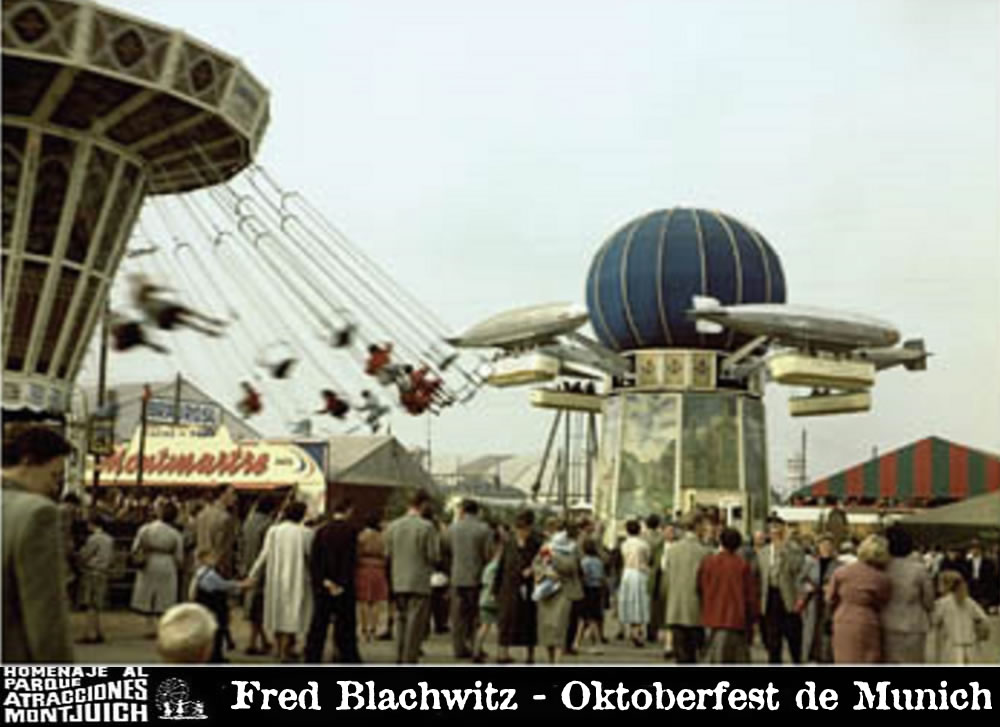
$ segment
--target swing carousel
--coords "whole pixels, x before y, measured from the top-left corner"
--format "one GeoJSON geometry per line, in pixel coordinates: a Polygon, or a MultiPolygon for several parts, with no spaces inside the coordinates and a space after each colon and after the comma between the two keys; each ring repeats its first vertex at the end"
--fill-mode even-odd
{"type": "Polygon", "coordinates": [[[308,437],[317,425],[333,433],[378,432],[392,415],[431,416],[470,399],[483,384],[483,359],[459,354],[444,341],[446,326],[380,268],[310,201],[252,162],[269,119],[268,92],[239,62],[179,32],[89,3],[27,0],[5,4],[4,32],[4,367],[3,404],[6,418],[66,420],[78,374],[105,370],[99,360],[106,351],[111,372],[127,356],[140,371],[164,361],[181,377],[203,382],[208,367],[223,384],[209,388],[249,420],[268,412],[291,434],[308,437]]]}

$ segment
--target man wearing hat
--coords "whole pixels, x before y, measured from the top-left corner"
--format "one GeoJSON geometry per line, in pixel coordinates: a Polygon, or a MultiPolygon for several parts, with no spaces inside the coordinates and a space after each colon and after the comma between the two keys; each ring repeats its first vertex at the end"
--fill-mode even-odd
{"type": "Polygon", "coordinates": [[[761,550],[759,557],[761,580],[761,611],[763,615],[763,634],[769,657],[769,663],[781,663],[783,640],[787,641],[792,660],[796,664],[801,663],[802,621],[796,610],[799,578],[804,562],[804,552],[794,541],[788,538],[784,521],[776,515],[769,519],[771,542],[761,550]]]}

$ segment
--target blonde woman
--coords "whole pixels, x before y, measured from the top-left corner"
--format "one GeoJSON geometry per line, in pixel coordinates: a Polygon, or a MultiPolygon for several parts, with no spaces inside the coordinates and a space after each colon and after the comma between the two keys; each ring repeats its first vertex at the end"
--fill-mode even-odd
{"type": "Polygon", "coordinates": [[[980,663],[982,659],[977,659],[977,644],[990,638],[987,617],[980,605],[969,597],[967,584],[960,573],[953,571],[944,571],[940,577],[941,588],[944,595],[936,601],[931,622],[935,630],[937,650],[936,659],[937,663],[964,664],[980,663]]]}
{"type": "Polygon", "coordinates": [[[883,571],[890,559],[887,543],[884,538],[873,535],[865,539],[858,548],[857,561],[834,571],[826,590],[826,600],[834,610],[832,644],[835,664],[881,663],[882,659],[882,635],[880,612],[890,600],[892,591],[891,581],[883,571]]]}

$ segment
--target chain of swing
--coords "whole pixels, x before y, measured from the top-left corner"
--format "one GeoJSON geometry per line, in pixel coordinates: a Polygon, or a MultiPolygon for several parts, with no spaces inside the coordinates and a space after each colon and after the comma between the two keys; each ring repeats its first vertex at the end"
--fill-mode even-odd
{"type": "MultiPolygon", "coordinates": [[[[243,336],[223,336],[221,351],[231,372],[248,372],[258,386],[263,379],[257,369],[275,372],[274,378],[284,378],[301,357],[324,383],[323,397],[349,389],[331,373],[330,348],[343,349],[352,361],[350,380],[359,388],[373,388],[363,369],[375,347],[393,351],[392,355],[430,372],[440,384],[433,395],[433,413],[452,403],[468,401],[486,383],[480,373],[486,360],[481,356],[469,366],[444,340],[445,325],[379,268],[299,192],[285,190],[262,166],[254,165],[236,180],[228,180],[201,147],[195,146],[204,164],[190,167],[207,189],[168,198],[158,197],[146,202],[151,214],[140,218],[139,231],[148,248],[137,250],[136,260],[125,260],[149,279],[182,280],[202,312],[214,310],[213,296],[218,296],[227,311],[226,329],[238,328],[243,336]],[[212,261],[202,255],[208,241],[212,261]]],[[[363,389],[364,404],[348,408],[370,410],[364,421],[376,431],[378,417],[389,410],[363,389]]],[[[296,424],[285,405],[286,395],[272,397],[285,421],[296,424]]],[[[183,350],[177,352],[185,368],[192,367],[183,350]]],[[[255,391],[244,381],[244,390],[255,391]]]]}

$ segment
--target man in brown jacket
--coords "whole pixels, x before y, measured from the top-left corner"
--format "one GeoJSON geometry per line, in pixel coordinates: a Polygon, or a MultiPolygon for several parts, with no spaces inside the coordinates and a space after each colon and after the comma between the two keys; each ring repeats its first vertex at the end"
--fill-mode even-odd
{"type": "Polygon", "coordinates": [[[66,582],[66,570],[59,510],[54,500],[58,498],[64,476],[65,458],[71,451],[69,444],[58,433],[43,427],[31,427],[13,439],[4,449],[2,509],[3,527],[3,637],[2,655],[4,663],[56,663],[73,661],[66,582]]]}
{"type": "Polygon", "coordinates": [[[196,550],[208,549],[212,550],[217,560],[216,569],[223,578],[231,579],[235,576],[234,569],[235,550],[238,533],[238,524],[236,518],[230,513],[230,509],[236,502],[236,493],[232,485],[223,485],[217,490],[215,500],[203,509],[198,515],[195,522],[197,543],[196,550]]]}
{"type": "MultiPolygon", "coordinates": [[[[218,487],[215,500],[200,511],[195,521],[196,541],[196,551],[210,550],[216,559],[216,570],[225,579],[236,579],[235,564],[236,548],[239,532],[239,521],[229,510],[236,504],[236,490],[231,484],[218,487]]],[[[231,650],[236,648],[227,625],[224,630],[227,646],[231,650]]]]}

